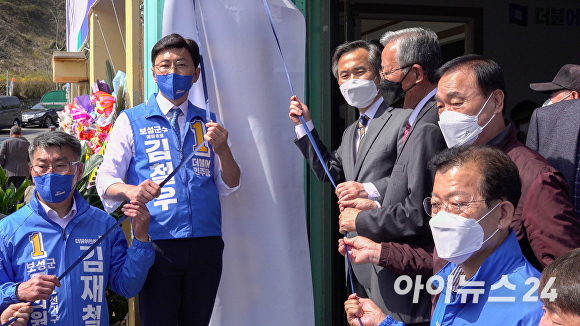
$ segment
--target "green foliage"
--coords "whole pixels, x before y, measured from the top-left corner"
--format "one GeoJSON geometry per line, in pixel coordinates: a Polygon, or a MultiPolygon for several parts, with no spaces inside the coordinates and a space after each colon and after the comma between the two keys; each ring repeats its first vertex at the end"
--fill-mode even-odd
{"type": "Polygon", "coordinates": [[[125,95],[125,91],[123,85],[120,85],[116,95],[115,109],[113,113],[113,121],[115,121],[121,111],[125,110],[126,106],[126,103],[124,95],[125,95]]]}
{"type": "Polygon", "coordinates": [[[0,214],[9,215],[19,209],[19,208],[25,204],[19,202],[23,197],[27,187],[29,186],[30,182],[27,178],[17,190],[11,182],[8,186],[6,185],[7,179],[5,171],[1,166],[0,168],[0,214]]]}
{"type": "Polygon", "coordinates": [[[90,155],[86,154],[91,152],[90,148],[85,144],[83,147],[81,157],[81,161],[84,165],[84,170],[83,174],[77,184],[76,187],[80,194],[86,199],[89,204],[98,208],[103,209],[103,205],[97,192],[94,183],[94,177],[99,166],[103,159],[102,155],[96,154],[90,155]]]}
{"type": "Polygon", "coordinates": [[[109,60],[108,59],[105,61],[106,69],[106,79],[105,81],[108,86],[110,90],[110,92],[113,92],[114,90],[113,85],[113,81],[115,74],[115,73],[109,60]]]}
{"type": "MultiPolygon", "coordinates": [[[[55,90],[55,83],[50,80],[46,78],[38,77],[28,77],[24,78],[16,78],[16,81],[14,83],[13,95],[22,98],[33,99],[37,99],[41,98],[44,94],[51,90],[55,90]]],[[[2,83],[0,80],[0,84],[2,83]]],[[[4,81],[5,84],[5,78],[4,81]]]]}

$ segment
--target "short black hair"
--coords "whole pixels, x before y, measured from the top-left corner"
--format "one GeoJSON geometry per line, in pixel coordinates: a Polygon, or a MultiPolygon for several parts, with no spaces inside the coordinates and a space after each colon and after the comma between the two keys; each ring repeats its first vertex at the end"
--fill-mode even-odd
{"type": "Polygon", "coordinates": [[[151,57],[152,65],[155,65],[155,60],[159,53],[164,50],[169,49],[175,48],[180,49],[185,49],[189,52],[194,64],[197,69],[200,63],[200,53],[198,44],[194,40],[190,39],[186,39],[178,34],[174,33],[165,36],[156,43],[153,47],[151,51],[151,57]]]}
{"type": "Polygon", "coordinates": [[[338,79],[338,62],[342,56],[346,54],[354,51],[358,49],[363,49],[368,51],[368,61],[373,68],[375,75],[379,75],[381,64],[381,52],[382,50],[380,46],[373,42],[369,42],[362,40],[358,40],[356,41],[348,42],[340,45],[335,49],[332,58],[332,72],[335,78],[338,79]]]}
{"type": "Polygon", "coordinates": [[[550,290],[555,290],[557,297],[551,300],[545,297],[541,297],[542,302],[546,308],[559,313],[572,314],[580,317],[580,248],[576,248],[562,255],[555,260],[544,269],[541,277],[538,291],[541,292],[545,290],[551,294],[550,290]],[[548,289],[544,289],[551,278],[553,278],[553,282],[548,289]]]}
{"type": "Polygon", "coordinates": [[[435,173],[439,172],[444,173],[450,169],[456,167],[462,167],[468,164],[472,164],[478,168],[481,175],[481,179],[478,186],[479,192],[486,201],[487,208],[491,207],[491,202],[496,199],[507,200],[516,208],[521,195],[521,183],[517,167],[509,157],[502,151],[496,148],[488,146],[472,145],[468,146],[457,146],[441,151],[432,158],[429,164],[430,169],[435,173]]]}
{"type": "Polygon", "coordinates": [[[30,160],[32,163],[33,155],[34,151],[39,148],[48,148],[54,146],[61,148],[64,146],[70,147],[73,152],[77,161],[80,160],[81,155],[82,151],[81,145],[79,140],[73,136],[67,133],[60,131],[53,131],[44,133],[36,137],[28,148],[30,160]]]}
{"type": "Polygon", "coordinates": [[[480,55],[472,54],[468,54],[453,59],[447,62],[436,71],[436,77],[438,81],[444,74],[454,72],[463,69],[467,71],[473,71],[480,91],[486,96],[488,96],[494,91],[498,89],[502,91],[504,95],[504,111],[507,95],[504,77],[500,66],[493,60],[480,55]]]}

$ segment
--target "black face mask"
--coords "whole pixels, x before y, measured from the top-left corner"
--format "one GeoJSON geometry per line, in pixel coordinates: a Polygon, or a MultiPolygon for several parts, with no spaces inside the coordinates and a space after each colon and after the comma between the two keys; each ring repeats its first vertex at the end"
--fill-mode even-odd
{"type": "Polygon", "coordinates": [[[410,68],[408,71],[400,82],[395,82],[385,79],[381,79],[379,86],[379,90],[383,97],[385,103],[389,107],[403,108],[404,99],[407,91],[408,91],[416,85],[416,83],[407,90],[403,90],[402,86],[402,82],[410,72],[410,68]]]}

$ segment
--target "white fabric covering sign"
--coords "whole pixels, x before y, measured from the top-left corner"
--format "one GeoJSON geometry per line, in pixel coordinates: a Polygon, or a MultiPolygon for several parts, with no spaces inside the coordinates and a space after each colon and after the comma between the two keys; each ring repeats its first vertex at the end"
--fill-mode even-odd
{"type": "MultiPolygon", "coordinates": [[[[295,129],[288,117],[288,109],[291,93],[280,54],[262,0],[198,0],[194,12],[194,1],[165,0],[163,17],[163,35],[175,33],[197,40],[196,18],[208,87],[210,109],[216,113],[229,131],[229,139],[236,159],[242,168],[242,185],[238,192],[221,199],[223,232],[225,241],[224,268],[212,319],[211,326],[250,325],[314,325],[314,312],[310,263],[304,204],[303,159],[293,143],[295,129]]],[[[297,95],[303,99],[305,56],[305,22],[303,16],[290,1],[268,0],[287,66],[297,95]]],[[[203,90],[192,90],[189,98],[197,105],[203,107],[203,90]]],[[[202,85],[201,77],[194,87],[202,85]]]]}

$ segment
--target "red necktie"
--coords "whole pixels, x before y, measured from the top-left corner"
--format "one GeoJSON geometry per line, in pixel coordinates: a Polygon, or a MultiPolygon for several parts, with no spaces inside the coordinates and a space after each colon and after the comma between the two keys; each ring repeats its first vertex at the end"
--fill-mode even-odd
{"type": "Polygon", "coordinates": [[[403,142],[405,142],[407,138],[411,128],[411,125],[408,121],[407,123],[404,131],[403,142]]]}

